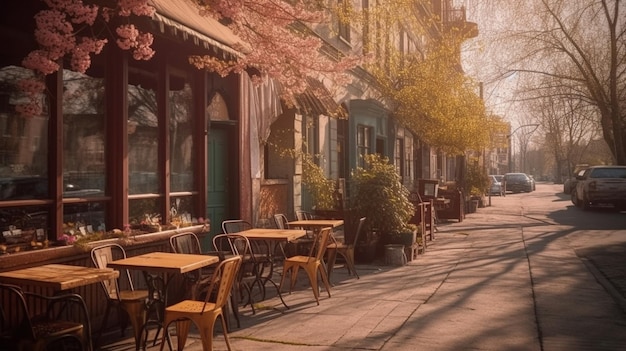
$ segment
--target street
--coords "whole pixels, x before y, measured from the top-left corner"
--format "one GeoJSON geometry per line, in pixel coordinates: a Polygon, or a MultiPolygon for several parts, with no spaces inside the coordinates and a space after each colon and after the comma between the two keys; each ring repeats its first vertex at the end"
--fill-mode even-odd
{"type": "MultiPolygon", "coordinates": [[[[257,314],[251,315],[249,307],[243,308],[242,326],[229,332],[234,350],[296,350],[319,351],[360,350],[532,350],[540,351],[573,350],[626,350],[625,266],[626,258],[626,214],[603,211],[584,212],[571,204],[568,197],[561,193],[562,185],[538,183],[536,192],[493,197],[489,207],[480,208],[460,223],[453,221],[440,224],[436,241],[432,242],[427,252],[405,266],[357,265],[361,279],[350,278],[342,268],[335,269],[331,299],[323,294],[318,307],[304,283],[298,290],[284,296],[291,309],[285,309],[276,297],[257,305],[257,314]]],[[[132,350],[132,343],[129,339],[123,343],[109,346],[105,350],[132,350]]],[[[184,350],[202,350],[196,333],[184,350]]],[[[226,350],[223,335],[214,338],[215,350],[226,350]]],[[[307,282],[303,276],[299,284],[307,282]]]]}

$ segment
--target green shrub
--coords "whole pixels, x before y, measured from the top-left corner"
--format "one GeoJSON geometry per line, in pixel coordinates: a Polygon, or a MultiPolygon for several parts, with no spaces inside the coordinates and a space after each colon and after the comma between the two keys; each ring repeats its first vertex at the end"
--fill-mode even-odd
{"type": "Polygon", "coordinates": [[[390,164],[388,158],[375,154],[365,156],[365,167],[354,170],[351,179],[352,194],[351,199],[352,207],[360,217],[367,217],[370,229],[385,233],[395,233],[407,230],[409,228],[408,222],[414,214],[415,208],[408,198],[409,192],[402,184],[400,177],[397,173],[394,165],[390,164]]]}

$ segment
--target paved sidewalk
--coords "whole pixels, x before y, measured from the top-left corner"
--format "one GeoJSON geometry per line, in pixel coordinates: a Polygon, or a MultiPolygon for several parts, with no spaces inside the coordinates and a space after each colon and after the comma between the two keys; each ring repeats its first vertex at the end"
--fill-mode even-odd
{"type": "MultiPolygon", "coordinates": [[[[234,350],[295,350],[318,351],[353,350],[604,350],[626,350],[626,314],[619,285],[612,284],[615,291],[605,288],[606,268],[597,266],[585,255],[577,256],[577,248],[566,234],[569,228],[542,218],[494,206],[480,209],[461,223],[440,224],[436,241],[432,242],[426,253],[404,267],[357,265],[361,279],[350,278],[343,268],[336,268],[331,298],[322,290],[320,304],[316,306],[311,289],[302,288],[283,297],[291,308],[287,311],[277,298],[264,301],[254,316],[249,307],[243,308],[242,327],[229,333],[234,350]]],[[[106,346],[105,350],[116,351],[135,349],[129,339],[119,344],[106,346]]],[[[197,334],[189,340],[185,350],[193,351],[202,350],[197,334]]],[[[223,335],[217,334],[214,350],[226,350],[223,335]]],[[[625,266],[626,256],[610,263],[625,266]]],[[[613,273],[618,281],[620,273],[613,273]]]]}

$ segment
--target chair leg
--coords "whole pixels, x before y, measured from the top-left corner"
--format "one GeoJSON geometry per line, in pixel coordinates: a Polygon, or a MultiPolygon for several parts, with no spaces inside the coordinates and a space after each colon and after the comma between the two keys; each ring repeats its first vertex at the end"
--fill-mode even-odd
{"type": "MultiPolygon", "coordinates": [[[[313,267],[309,267],[304,270],[308,273],[307,274],[314,294],[314,296],[318,306],[319,304],[319,291],[317,277],[317,271],[316,273],[317,268],[313,267]]],[[[317,267],[321,267],[321,265],[317,267]]]]}
{"type": "Polygon", "coordinates": [[[328,277],[326,274],[326,272],[321,265],[317,267],[320,272],[321,277],[327,291],[329,299],[331,296],[330,289],[330,285],[328,277]]]}
{"type": "MultiPolygon", "coordinates": [[[[108,321],[109,316],[111,307],[111,302],[109,301],[105,310],[100,329],[98,332],[97,336],[95,338],[95,345],[99,344],[100,339],[102,335],[104,328],[106,328],[108,321]]],[[[118,316],[119,314],[119,306],[118,308],[118,316]]],[[[122,331],[122,337],[123,335],[123,329],[122,331]]]]}
{"type": "Polygon", "coordinates": [[[219,317],[221,320],[223,330],[223,334],[224,336],[226,345],[228,350],[230,351],[232,350],[228,334],[227,330],[227,326],[225,322],[225,320],[223,314],[220,314],[219,317]]]}
{"type": "MultiPolygon", "coordinates": [[[[221,316],[225,335],[226,335],[226,330],[225,321],[221,312],[214,315],[207,316],[209,319],[207,324],[202,323],[201,327],[199,322],[198,325],[199,333],[202,341],[203,351],[212,351],[213,347],[214,328],[216,320],[217,320],[218,316],[221,316]]],[[[227,340],[227,346],[230,351],[230,346],[227,340]]]]}
{"type": "Polygon", "coordinates": [[[141,341],[142,327],[146,318],[146,314],[143,303],[142,301],[133,301],[124,303],[122,308],[128,316],[133,330],[135,341],[137,351],[140,347],[141,341]]]}
{"type": "Polygon", "coordinates": [[[336,255],[337,257],[338,250],[334,248],[327,248],[328,255],[327,264],[328,277],[330,278],[332,274],[336,260],[336,255]]]}
{"type": "Polygon", "coordinates": [[[352,252],[346,252],[345,256],[344,254],[344,260],[345,258],[347,264],[349,268],[354,274],[358,280],[360,278],[356,270],[354,259],[354,253],[352,252]]]}
{"type": "MultiPolygon", "coordinates": [[[[177,340],[177,347],[178,351],[183,351],[189,332],[190,327],[191,325],[191,321],[187,319],[182,319],[175,322],[176,326],[177,340]]],[[[164,336],[168,333],[164,330],[164,336]]],[[[165,340],[161,341],[164,342],[165,340]]]]}

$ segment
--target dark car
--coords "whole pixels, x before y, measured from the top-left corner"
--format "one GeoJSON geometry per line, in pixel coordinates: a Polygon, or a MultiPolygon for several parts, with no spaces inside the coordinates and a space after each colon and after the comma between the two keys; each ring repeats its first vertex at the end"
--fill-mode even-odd
{"type": "Polygon", "coordinates": [[[505,187],[506,191],[509,191],[514,193],[527,192],[532,192],[533,188],[532,182],[528,175],[524,173],[507,173],[504,175],[505,183],[505,187]]]}

